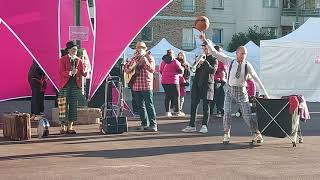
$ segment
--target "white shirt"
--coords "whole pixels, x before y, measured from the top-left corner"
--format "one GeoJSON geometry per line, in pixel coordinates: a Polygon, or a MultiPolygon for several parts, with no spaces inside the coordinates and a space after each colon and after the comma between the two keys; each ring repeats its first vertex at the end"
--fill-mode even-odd
{"type": "MultiPolygon", "coordinates": [[[[257,76],[257,75],[252,65],[248,62],[245,63],[245,62],[240,64],[235,60],[232,65],[232,67],[230,71],[229,80],[228,84],[231,86],[237,86],[244,87],[246,85],[245,72],[245,64],[247,63],[247,74],[249,74],[253,76],[257,76]],[[237,69],[239,65],[241,66],[241,70],[240,77],[238,78],[236,78],[236,75],[237,69]],[[256,75],[253,75],[254,74],[256,75]]],[[[229,66],[230,68],[230,64],[231,66],[232,60],[229,64],[229,66]]],[[[229,72],[229,68],[228,69],[229,72]]]]}
{"type": "MultiPolygon", "coordinates": [[[[229,80],[227,83],[231,86],[245,87],[245,83],[246,81],[244,78],[245,68],[245,59],[244,61],[241,65],[241,73],[239,78],[238,80],[235,76],[237,70],[238,64],[238,63],[235,59],[237,58],[228,56],[222,52],[220,52],[216,51],[213,44],[209,43],[208,46],[210,51],[212,55],[224,63],[230,65],[233,60],[235,60],[233,63],[229,76],[229,80]]],[[[261,81],[258,76],[253,67],[249,62],[246,62],[247,64],[247,74],[250,74],[263,92],[261,93],[269,97],[269,96],[261,81]]],[[[229,67],[228,70],[229,72],[229,67]]]]}

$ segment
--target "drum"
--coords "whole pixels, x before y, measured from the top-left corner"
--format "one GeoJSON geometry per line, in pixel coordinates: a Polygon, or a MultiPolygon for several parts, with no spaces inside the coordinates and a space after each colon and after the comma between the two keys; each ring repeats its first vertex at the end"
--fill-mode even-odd
{"type": "Polygon", "coordinates": [[[37,133],[39,138],[47,137],[49,134],[49,129],[50,125],[48,120],[45,118],[41,118],[39,121],[37,129],[37,133]]]}

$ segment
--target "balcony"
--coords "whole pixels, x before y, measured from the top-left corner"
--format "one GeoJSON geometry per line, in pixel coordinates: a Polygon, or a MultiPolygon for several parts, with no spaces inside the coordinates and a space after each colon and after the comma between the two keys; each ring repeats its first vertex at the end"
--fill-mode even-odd
{"type": "MultiPolygon", "coordinates": [[[[298,9],[298,16],[301,17],[320,17],[320,9],[318,8],[314,8],[316,9],[298,9]]],[[[282,9],[282,16],[296,16],[296,9],[294,8],[286,8],[282,9]]]]}

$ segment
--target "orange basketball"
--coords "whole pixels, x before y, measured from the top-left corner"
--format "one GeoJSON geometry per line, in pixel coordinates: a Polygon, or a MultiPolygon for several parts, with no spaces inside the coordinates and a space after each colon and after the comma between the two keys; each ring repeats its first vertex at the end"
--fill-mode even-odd
{"type": "Polygon", "coordinates": [[[206,31],[209,27],[210,23],[208,18],[204,16],[198,16],[196,19],[195,24],[195,28],[199,30],[200,31],[206,31]]]}

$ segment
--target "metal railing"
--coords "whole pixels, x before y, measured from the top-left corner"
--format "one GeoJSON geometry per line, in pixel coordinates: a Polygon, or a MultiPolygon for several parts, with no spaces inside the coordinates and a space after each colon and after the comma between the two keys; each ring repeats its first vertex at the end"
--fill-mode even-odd
{"type": "Polygon", "coordinates": [[[320,10],[319,8],[315,9],[300,9],[296,10],[298,9],[292,8],[286,8],[282,9],[282,16],[295,16],[297,15],[301,17],[320,17],[320,10]],[[298,14],[297,12],[298,11],[298,14]]]}

